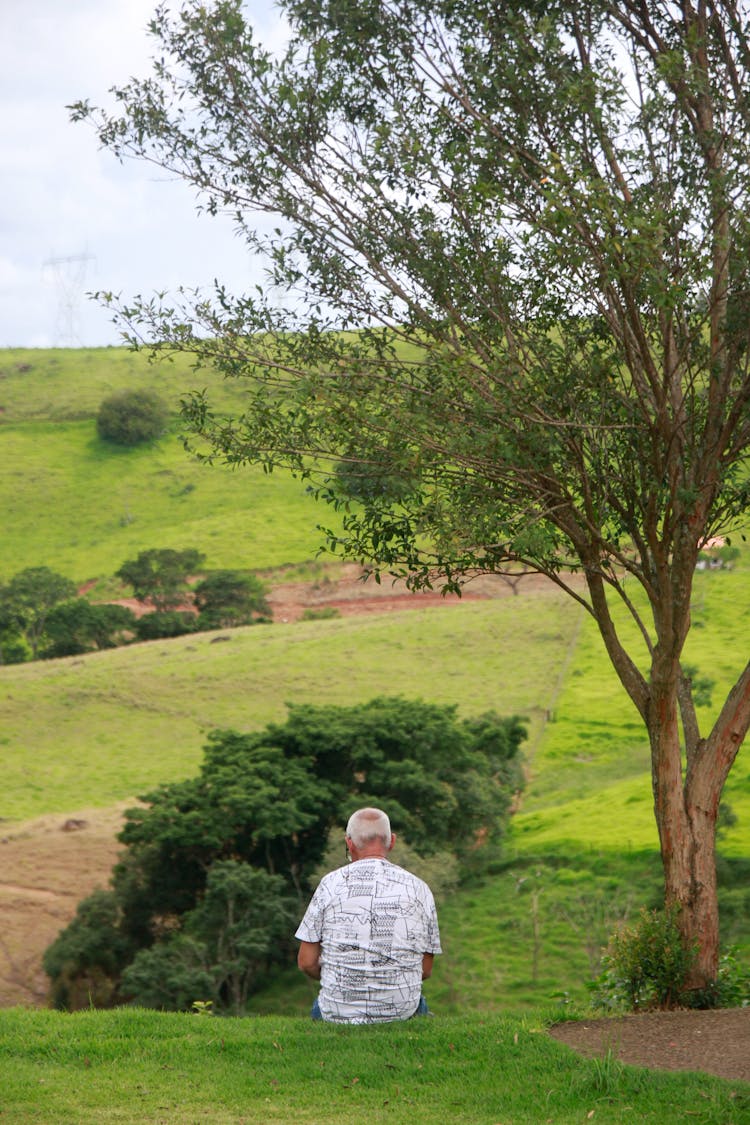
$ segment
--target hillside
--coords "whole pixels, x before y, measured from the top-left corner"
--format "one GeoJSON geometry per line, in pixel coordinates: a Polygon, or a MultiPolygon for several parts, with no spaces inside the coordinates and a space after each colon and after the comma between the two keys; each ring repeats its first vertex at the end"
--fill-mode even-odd
{"type": "MultiPolygon", "coordinates": [[[[4,779],[0,810],[0,1003],[42,1001],[41,950],[73,913],[77,899],[105,880],[117,848],[114,839],[120,811],[153,785],[194,773],[207,732],[215,727],[255,728],[283,715],[287,702],[358,702],[386,692],[454,704],[467,716],[491,709],[528,718],[528,785],[502,862],[441,907],[447,951],[431,985],[433,998],[447,1010],[464,1006],[526,1010],[542,1002],[586,1001],[585,982],[617,917],[659,897],[659,868],[645,733],[609,666],[593,624],[573,602],[547,584],[529,580],[515,597],[501,581],[475,583],[462,601],[360,583],[352,570],[314,560],[320,541],[314,525],[329,518],[297,481],[200,465],[186,457],[176,429],[154,446],[129,452],[101,447],[92,418],[102,395],[131,381],[155,379],[143,357],[108,348],[99,353],[10,353],[0,358],[0,496],[8,519],[0,547],[0,581],[27,565],[46,565],[113,597],[112,573],[125,559],[150,546],[196,547],[207,554],[207,565],[243,567],[265,574],[273,587],[274,625],[200,634],[68,659],[0,668],[0,738],[4,779]],[[304,609],[338,611],[338,618],[301,620],[304,609]]],[[[750,591],[750,554],[746,550],[733,570],[697,574],[690,660],[715,686],[699,717],[706,724],[748,654],[750,591]]],[[[724,836],[724,939],[750,952],[750,906],[744,900],[742,865],[750,854],[750,765],[745,747],[739,757],[725,794],[738,821],[724,836]]],[[[256,999],[260,1011],[299,1011],[307,993],[293,974],[256,999]]],[[[175,403],[189,373],[170,368],[159,374],[175,403]]]]}

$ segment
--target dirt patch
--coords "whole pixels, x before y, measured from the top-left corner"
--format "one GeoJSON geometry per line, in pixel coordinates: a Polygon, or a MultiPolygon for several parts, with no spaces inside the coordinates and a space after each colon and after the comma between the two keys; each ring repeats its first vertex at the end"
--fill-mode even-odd
{"type": "MultiPolygon", "coordinates": [[[[531,574],[511,580],[498,575],[480,575],[465,586],[461,597],[454,594],[442,595],[439,590],[410,591],[403,580],[382,579],[380,585],[372,578],[365,579],[363,569],[355,564],[344,564],[335,578],[327,577],[315,583],[286,583],[273,588],[268,598],[273,610],[274,622],[283,624],[296,621],[307,611],[334,609],[344,616],[384,613],[437,606],[454,607],[464,602],[556,591],[557,587],[552,581],[541,575],[531,574]]],[[[580,576],[572,576],[572,582],[577,583],[580,576]]]]}
{"type": "Polygon", "coordinates": [[[121,827],[123,810],[136,802],[129,800],[112,809],[81,810],[69,815],[48,815],[12,828],[0,825],[0,1008],[17,1004],[36,1005],[45,1004],[48,982],[41,965],[42,953],[74,915],[78,901],[98,887],[106,886],[119,849],[115,836],[121,827]]]}
{"type": "Polygon", "coordinates": [[[750,1008],[710,1011],[649,1012],[621,1017],[561,1023],[549,1029],[551,1036],[587,1058],[603,1058],[609,1053],[624,1063],[653,1069],[703,1072],[734,1081],[750,1082],[750,1008]]]}

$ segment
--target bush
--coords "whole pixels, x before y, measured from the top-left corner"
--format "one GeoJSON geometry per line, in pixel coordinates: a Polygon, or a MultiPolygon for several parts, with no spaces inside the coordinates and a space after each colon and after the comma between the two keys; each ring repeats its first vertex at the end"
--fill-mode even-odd
{"type": "Polygon", "coordinates": [[[163,433],[168,419],[169,413],[167,405],[156,392],[144,388],[116,393],[103,400],[99,408],[96,420],[97,431],[100,438],[120,445],[131,446],[155,440],[163,433]]]}
{"type": "Polygon", "coordinates": [[[256,620],[271,618],[272,611],[266,597],[266,585],[258,577],[233,570],[220,570],[210,574],[196,585],[193,593],[195,605],[200,614],[200,628],[205,629],[227,628],[248,624],[256,620]]]}
{"type": "Polygon", "coordinates": [[[121,910],[113,891],[99,889],[79,903],[76,916],[47,949],[43,959],[44,969],[52,981],[50,999],[53,1006],[60,1009],[76,1010],[89,1006],[106,1007],[117,1002],[117,982],[120,966],[132,956],[128,939],[120,927],[121,910]]]}
{"type": "Polygon", "coordinates": [[[91,604],[84,597],[55,606],[47,619],[45,634],[48,642],[42,656],[52,658],[82,654],[93,650],[117,647],[136,631],[136,616],[126,607],[115,604],[91,604]]]}
{"type": "Polygon", "coordinates": [[[23,663],[29,661],[33,658],[32,650],[23,637],[17,635],[0,638],[0,664],[10,665],[23,663]]]}
{"type": "Polygon", "coordinates": [[[195,632],[199,626],[196,616],[190,612],[172,611],[156,612],[146,614],[136,621],[135,628],[139,640],[150,640],[172,638],[195,632]]]}
{"type": "Polygon", "coordinates": [[[691,1007],[703,1009],[714,1008],[746,1007],[750,1005],[750,968],[739,963],[736,950],[732,948],[720,955],[717,979],[709,988],[691,991],[685,999],[687,1004],[691,1007]]]}
{"type": "Polygon", "coordinates": [[[300,618],[301,621],[307,621],[326,620],[341,617],[340,610],[332,606],[325,606],[320,608],[308,608],[303,611],[300,618]]]}
{"type": "Polygon", "coordinates": [[[679,907],[673,906],[665,910],[641,910],[639,920],[632,926],[623,928],[613,935],[603,961],[604,971],[595,983],[595,1006],[607,1008],[627,1007],[634,1011],[647,1008],[671,1009],[682,1005],[686,999],[686,982],[697,955],[697,944],[686,948],[678,925],[679,907]]]}

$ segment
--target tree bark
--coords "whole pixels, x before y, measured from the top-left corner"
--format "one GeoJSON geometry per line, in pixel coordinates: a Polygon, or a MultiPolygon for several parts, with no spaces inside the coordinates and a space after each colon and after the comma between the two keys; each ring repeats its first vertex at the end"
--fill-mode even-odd
{"type": "Polygon", "coordinates": [[[696,946],[696,958],[687,986],[692,989],[705,988],[717,979],[719,952],[719,924],[715,861],[716,823],[723,782],[716,777],[702,789],[699,799],[683,781],[682,760],[675,700],[669,709],[672,713],[663,726],[656,722],[651,726],[652,770],[655,814],[659,835],[664,878],[665,906],[680,906],[679,925],[686,947],[696,946]]]}
{"type": "Polygon", "coordinates": [[[655,686],[652,679],[652,691],[647,721],[651,742],[654,803],[664,873],[666,905],[676,904],[681,908],[679,923],[685,944],[697,946],[697,958],[687,987],[695,989],[704,988],[717,980],[719,955],[719,919],[715,862],[717,816],[725,781],[747,730],[750,710],[750,664],[733,689],[709,738],[699,743],[684,762],[680,738],[678,688],[672,681],[655,686]]]}

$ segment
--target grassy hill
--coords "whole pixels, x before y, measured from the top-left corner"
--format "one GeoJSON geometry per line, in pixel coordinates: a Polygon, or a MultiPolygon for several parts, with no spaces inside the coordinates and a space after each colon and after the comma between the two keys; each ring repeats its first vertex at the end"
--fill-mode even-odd
{"type": "MultiPolygon", "coordinates": [[[[121,349],[0,351],[0,494],[4,519],[0,548],[0,581],[30,565],[47,565],[79,583],[111,575],[141,549],[195,547],[206,555],[206,566],[264,569],[299,563],[314,557],[321,540],[314,527],[324,515],[306,493],[304,484],[281,474],[266,475],[260,470],[205,466],[184,452],[178,416],[180,395],[212,383],[208,373],[192,373],[184,361],[150,366],[145,355],[121,349]],[[124,448],[98,440],[94,419],[101,400],[115,390],[151,386],[169,403],[174,417],[169,431],[155,444],[124,448]]],[[[218,404],[239,406],[241,387],[213,378],[218,404]]]]}
{"type": "MultiPolygon", "coordinates": [[[[0,668],[0,755],[4,772],[0,816],[14,823],[44,813],[108,806],[195,771],[206,734],[213,727],[257,728],[282,715],[287,701],[352,703],[386,693],[456,704],[466,716],[491,708],[528,717],[529,786],[501,861],[440,907],[446,952],[430,985],[432,998],[445,1009],[528,1010],[542,1003],[584,1002],[592,964],[615,919],[658,897],[659,875],[646,732],[610,668],[594,625],[570,598],[551,592],[393,614],[221,631],[227,642],[207,633],[70,659],[0,668]]],[[[329,517],[289,478],[206,468],[187,458],[175,431],[153,446],[127,451],[105,447],[96,438],[93,416],[102,396],[132,383],[156,385],[173,403],[192,382],[190,371],[172,365],[154,372],[140,355],[105,348],[97,352],[11,352],[0,355],[0,498],[6,518],[0,549],[0,581],[28,565],[47,565],[79,581],[108,579],[125,559],[148,547],[195,547],[206,552],[208,565],[264,569],[311,559],[319,546],[314,524],[329,517]]],[[[750,557],[746,551],[733,571],[697,574],[689,661],[715,682],[713,702],[700,713],[705,726],[747,657],[749,637],[750,557]]],[[[725,859],[725,937],[750,951],[750,907],[737,887],[737,865],[750,855],[750,761],[742,749],[726,792],[738,820],[720,845],[725,859]]],[[[257,1011],[299,1011],[307,1001],[306,984],[292,973],[255,1000],[257,1011]]]]}

